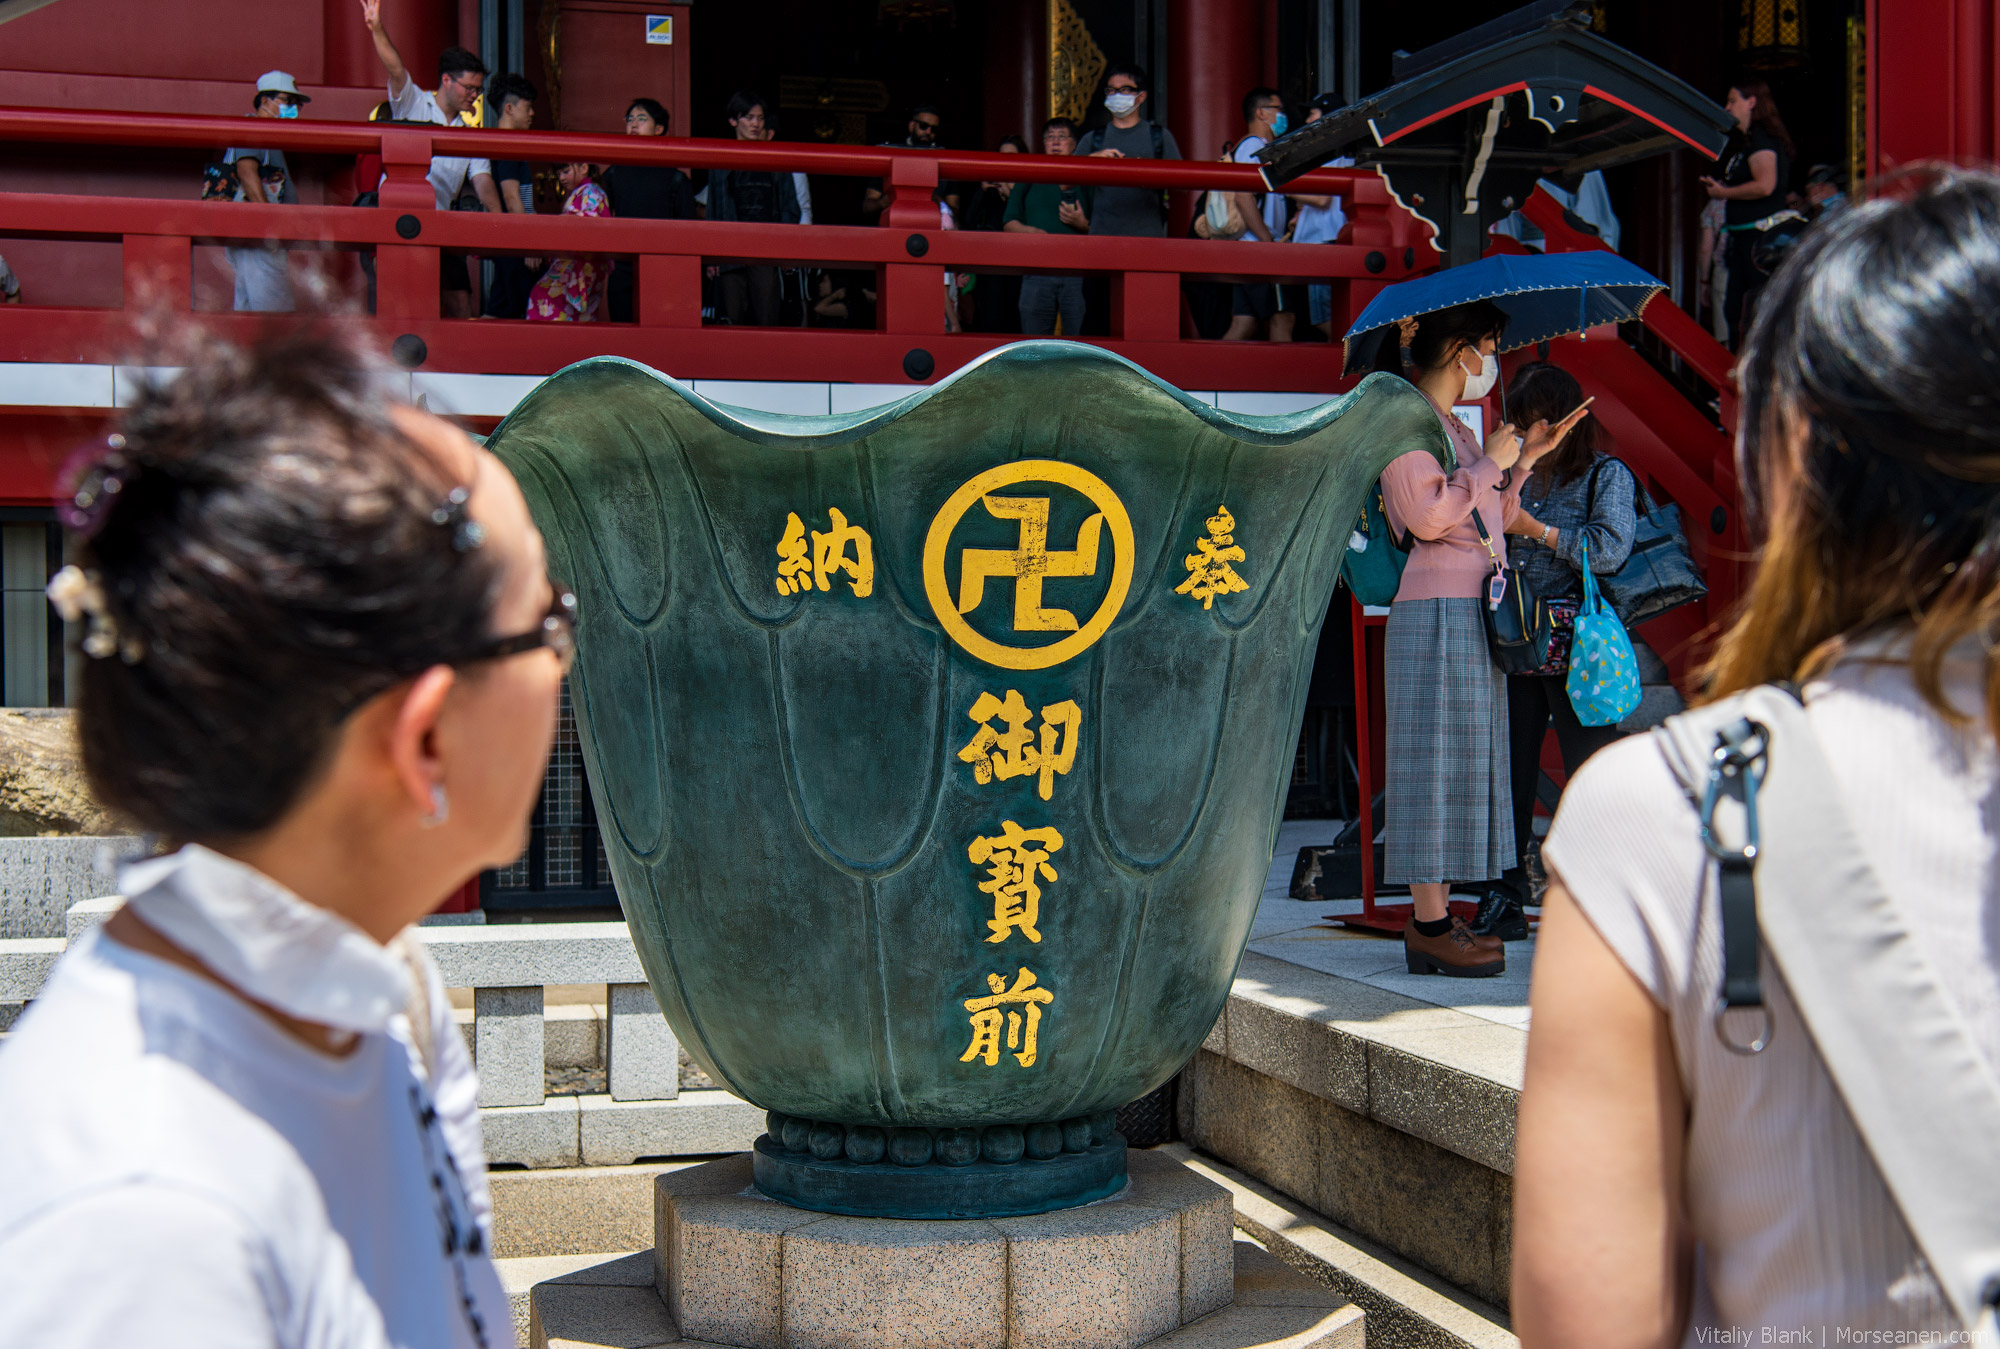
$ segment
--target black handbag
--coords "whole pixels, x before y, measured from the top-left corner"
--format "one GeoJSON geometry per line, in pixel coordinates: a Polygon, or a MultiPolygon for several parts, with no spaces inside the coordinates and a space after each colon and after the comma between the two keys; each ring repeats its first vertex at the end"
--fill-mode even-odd
{"type": "MultiPolygon", "coordinates": [[[[1654,504],[1634,473],[1635,506],[1637,526],[1631,553],[1615,575],[1599,578],[1600,589],[1628,629],[1670,611],[1705,598],[1709,592],[1699,567],[1692,560],[1677,506],[1654,504]]],[[[1593,517],[1597,474],[1608,460],[1608,456],[1593,466],[1587,496],[1586,523],[1593,517]]]]}
{"type": "Polygon", "coordinates": [[[1547,606],[1518,571],[1505,566],[1497,554],[1480,512],[1475,508],[1471,517],[1494,566],[1485,601],[1484,618],[1489,650],[1495,664],[1504,675],[1527,674],[1547,665],[1554,629],[1547,606]]]}

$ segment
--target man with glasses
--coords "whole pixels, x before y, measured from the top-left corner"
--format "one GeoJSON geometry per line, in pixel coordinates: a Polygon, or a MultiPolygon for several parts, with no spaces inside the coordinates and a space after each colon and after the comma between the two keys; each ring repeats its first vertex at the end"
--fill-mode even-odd
{"type": "MultiPolygon", "coordinates": [[[[910,110],[905,142],[883,142],[885,147],[930,150],[941,150],[941,116],[937,109],[929,105],[918,105],[910,110]]],[[[888,202],[882,179],[873,179],[867,184],[861,208],[865,217],[878,221],[888,202]]],[[[956,214],[960,201],[959,186],[954,183],[944,183],[942,201],[956,214]]]]}
{"type": "MultiPolygon", "coordinates": [[[[225,256],[235,275],[234,310],[241,312],[290,312],[295,306],[288,268],[289,253],[272,241],[225,247],[225,256]]],[[[297,199],[283,150],[230,147],[223,158],[236,182],[235,201],[263,204],[295,204],[297,199]]],[[[292,75],[275,69],[260,77],[253,97],[253,119],[294,119],[310,99],[299,92],[292,75]]]]}
{"type": "MultiPolygon", "coordinates": [[[[391,119],[449,126],[469,125],[468,115],[475,118],[488,71],[478,56],[460,47],[449,47],[442,52],[438,61],[439,85],[434,92],[417,88],[381,20],[381,0],[361,0],[362,13],[387,76],[391,119]]],[[[484,210],[499,214],[503,208],[489,160],[434,155],[428,175],[439,210],[449,210],[469,183],[484,210]]],[[[440,281],[443,316],[460,318],[472,315],[472,295],[465,255],[446,252],[441,256],[440,281]]]]}
{"type": "MultiPolygon", "coordinates": [[[[1095,157],[1179,160],[1183,157],[1171,132],[1146,118],[1143,111],[1149,98],[1149,83],[1144,69],[1130,64],[1113,66],[1106,77],[1104,106],[1111,115],[1110,125],[1091,131],[1082,140],[1078,154],[1095,157]]],[[[1164,237],[1167,229],[1164,192],[1156,188],[1102,186],[1095,189],[1090,234],[1135,237],[1164,237]]]]}

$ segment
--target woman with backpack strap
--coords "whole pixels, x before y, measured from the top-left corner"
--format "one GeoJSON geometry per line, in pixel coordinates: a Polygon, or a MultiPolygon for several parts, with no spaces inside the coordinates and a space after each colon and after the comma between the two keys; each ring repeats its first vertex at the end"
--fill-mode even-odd
{"type": "Polygon", "coordinates": [[[1569,785],[1544,852],[1550,876],[1532,991],[1532,1023],[1516,1141],[1512,1322],[1529,1349],[1746,1343],[1961,1344],[1996,1287],[2000,1203],[1956,1231],[1978,1249],[1939,1240],[1934,1217],[1959,1192],[1992,1188],[2000,1134],[1912,1161],[1876,1124],[1887,1107],[1946,1125],[1960,1112],[1890,1084],[1910,1078],[1990,1098],[2000,1058],[2000,952],[1994,864],[2000,849],[2000,428],[1990,405],[2000,358],[2000,177],[1944,171],[1895,198],[1878,198],[1809,233],[1764,292],[1738,368],[1743,397],[1738,451],[1747,513],[1766,533],[1746,603],[1705,668],[1706,706],[1597,754],[1569,785]],[[1902,979],[1888,982],[1869,958],[1829,986],[1812,964],[1865,911],[1855,902],[1872,883],[1871,915],[1901,924],[1902,979]],[[1858,1092],[1852,1034],[1828,1034],[1831,1006],[1899,1001],[1949,1010],[1925,1023],[1898,1012],[1866,1019],[1893,1039],[1858,1092]],[[1799,889],[1814,856],[1838,854],[1842,867],[1799,889]],[[1685,751],[1688,726],[1702,727],[1704,760],[1685,751]],[[1757,791],[1767,795],[1760,833],[1749,828],[1757,791]],[[1983,1249],[1989,1274],[1966,1280],[1983,1249]],[[1791,808],[1816,791],[1816,812],[1791,808]]]}
{"type": "MultiPolygon", "coordinates": [[[[1450,472],[1426,449],[1393,460],[1380,477],[1388,523],[1395,534],[1414,541],[1387,624],[1385,666],[1387,763],[1385,880],[1410,885],[1415,908],[1403,935],[1411,972],[1482,978],[1505,971],[1504,949],[1497,938],[1477,937],[1447,909],[1451,882],[1496,880],[1513,862],[1505,686],[1489,651],[1483,611],[1494,563],[1473,516],[1477,511],[1488,536],[1497,539],[1518,510],[1521,479],[1569,427],[1535,426],[1525,441],[1510,423],[1495,429],[1483,446],[1450,409],[1463,398],[1483,398],[1497,378],[1496,345],[1508,322],[1503,310],[1483,299],[1404,321],[1401,336],[1412,382],[1429,397],[1456,454],[1450,472]]],[[[1384,362],[1398,362],[1397,346],[1384,343],[1384,362]]]]}

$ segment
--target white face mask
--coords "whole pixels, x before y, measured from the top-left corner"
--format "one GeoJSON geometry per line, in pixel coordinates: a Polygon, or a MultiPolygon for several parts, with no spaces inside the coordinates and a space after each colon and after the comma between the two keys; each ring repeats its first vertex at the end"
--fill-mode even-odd
{"type": "MultiPolygon", "coordinates": [[[[1481,366],[1477,373],[1468,373],[1462,396],[1464,400],[1475,401],[1486,396],[1496,385],[1499,375],[1497,359],[1491,354],[1481,353],[1481,366]]],[[[1466,349],[1461,349],[1458,359],[1461,370],[1465,369],[1463,358],[1466,349]]]]}
{"type": "Polygon", "coordinates": [[[1138,105],[1138,94],[1129,92],[1115,92],[1107,94],[1103,104],[1113,116],[1124,116],[1132,112],[1138,105]]]}

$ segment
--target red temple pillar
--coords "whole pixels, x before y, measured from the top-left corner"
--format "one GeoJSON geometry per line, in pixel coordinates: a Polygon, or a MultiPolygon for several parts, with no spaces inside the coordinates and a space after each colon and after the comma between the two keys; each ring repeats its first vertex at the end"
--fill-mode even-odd
{"type": "Polygon", "coordinates": [[[1931,157],[1963,164],[1989,162],[2000,152],[2000,92],[1996,92],[1996,66],[2000,64],[2000,3],[1991,0],[1869,0],[1867,16],[1868,173],[1872,176],[1931,157]]]}
{"type": "Polygon", "coordinates": [[[1263,0],[1170,0],[1168,19],[1170,124],[1185,157],[1192,159],[1215,159],[1225,145],[1242,135],[1241,99],[1250,89],[1266,82],[1262,72],[1265,47],[1263,0]]]}
{"type": "Polygon", "coordinates": [[[980,150],[993,150],[1005,135],[1023,135],[1032,153],[1041,151],[1036,132],[1048,115],[1048,56],[1047,0],[994,0],[988,7],[985,29],[985,125],[980,150]]]}

